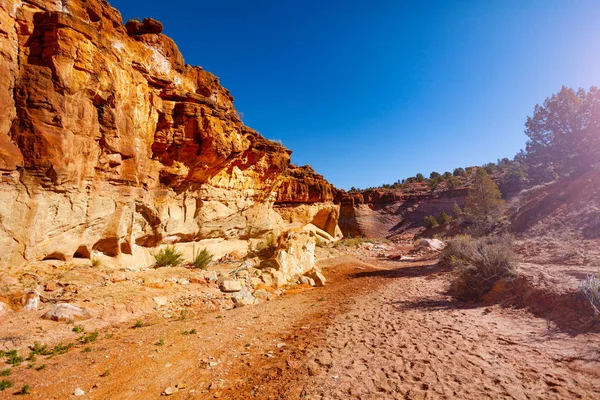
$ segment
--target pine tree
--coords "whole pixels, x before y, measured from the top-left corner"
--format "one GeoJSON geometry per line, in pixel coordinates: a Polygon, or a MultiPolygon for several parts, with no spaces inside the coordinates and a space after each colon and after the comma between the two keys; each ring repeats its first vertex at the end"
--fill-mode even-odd
{"type": "Polygon", "coordinates": [[[479,221],[491,223],[497,222],[501,216],[504,208],[505,203],[497,186],[488,175],[485,170],[480,168],[478,169],[465,201],[465,212],[472,221],[479,221]]]}

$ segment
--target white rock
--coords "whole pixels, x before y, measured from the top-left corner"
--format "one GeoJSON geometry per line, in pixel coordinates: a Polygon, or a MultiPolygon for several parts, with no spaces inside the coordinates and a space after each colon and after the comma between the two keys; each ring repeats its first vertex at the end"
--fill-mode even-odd
{"type": "Polygon", "coordinates": [[[40,296],[37,290],[33,290],[26,294],[25,299],[25,304],[23,309],[27,311],[37,311],[39,307],[40,300],[40,296]]]}
{"type": "Polygon", "coordinates": [[[178,392],[179,390],[178,388],[174,387],[167,387],[163,392],[164,395],[169,396],[174,394],[178,392]]]}
{"type": "Polygon", "coordinates": [[[61,303],[53,306],[52,309],[45,313],[41,318],[56,321],[73,321],[90,319],[91,317],[89,311],[85,308],[78,307],[74,305],[66,303],[61,303]]]}
{"type": "Polygon", "coordinates": [[[258,289],[260,290],[256,290],[253,295],[254,295],[255,298],[261,300],[268,300],[270,297],[270,295],[266,290],[262,289],[258,289]]]}
{"type": "Polygon", "coordinates": [[[234,280],[225,280],[220,284],[221,291],[226,292],[237,292],[241,290],[242,289],[242,285],[240,281],[234,280]]]}
{"type": "Polygon", "coordinates": [[[419,243],[418,248],[421,248],[426,247],[434,250],[439,251],[443,250],[445,247],[445,243],[442,241],[438,239],[424,239],[419,243]]]}
{"type": "Polygon", "coordinates": [[[12,310],[9,305],[3,302],[0,302],[0,316],[2,316],[12,312],[12,310]]]}
{"type": "Polygon", "coordinates": [[[168,304],[168,298],[165,296],[156,296],[158,297],[154,297],[153,300],[156,304],[159,307],[164,306],[168,304]]]}
{"type": "Polygon", "coordinates": [[[85,395],[85,391],[81,390],[83,389],[78,388],[74,390],[73,395],[77,396],[81,396],[85,395]]]}

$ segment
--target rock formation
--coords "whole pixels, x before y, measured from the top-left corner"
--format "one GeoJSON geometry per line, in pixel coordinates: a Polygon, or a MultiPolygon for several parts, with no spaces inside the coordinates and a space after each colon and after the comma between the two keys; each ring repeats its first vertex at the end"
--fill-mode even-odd
{"type": "Polygon", "coordinates": [[[285,230],[287,226],[311,223],[335,237],[339,208],[332,203],[336,190],[312,170],[289,166],[291,152],[279,144],[266,139],[242,123],[234,107],[232,94],[221,86],[217,77],[201,68],[187,65],[173,40],[162,34],[162,25],[155,20],[131,21],[125,26],[118,11],[102,0],[1,0],[0,5],[0,223],[0,268],[38,260],[101,257],[126,265],[148,266],[152,249],[165,243],[205,243],[218,257],[229,250],[247,250],[249,240],[285,230]]]}

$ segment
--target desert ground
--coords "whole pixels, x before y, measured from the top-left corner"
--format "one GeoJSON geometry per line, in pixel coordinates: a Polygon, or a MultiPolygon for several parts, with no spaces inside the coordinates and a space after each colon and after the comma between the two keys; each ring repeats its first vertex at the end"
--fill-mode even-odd
{"type": "MultiPolygon", "coordinates": [[[[0,398],[10,398],[25,385],[29,385],[31,398],[58,399],[74,397],[101,399],[160,398],[168,393],[171,398],[192,399],[222,398],[227,399],[475,399],[490,398],[537,399],[596,398],[600,397],[600,337],[594,327],[568,329],[564,314],[532,313],[531,309],[540,310],[539,303],[531,308],[508,298],[476,303],[460,302],[447,294],[452,272],[439,266],[436,251],[415,251],[409,240],[392,244],[318,249],[318,262],[328,279],[325,287],[295,286],[260,304],[230,309],[190,306],[185,313],[166,312],[160,308],[125,321],[102,325],[96,318],[78,323],[88,332],[96,328],[98,338],[85,344],[77,341],[81,334],[72,332],[73,324],[41,321],[37,315],[20,315],[27,330],[10,336],[15,342],[2,341],[6,350],[14,343],[22,356],[28,356],[27,345],[41,332],[54,340],[50,346],[66,341],[77,343],[64,354],[37,357],[11,369],[13,387],[0,393],[0,398]]],[[[169,289],[139,285],[141,292],[163,292],[169,289]]],[[[11,330],[15,331],[18,320],[11,320],[11,330]]],[[[527,273],[534,275],[529,264],[527,273]]],[[[176,295],[176,287],[168,295],[176,295]]]]}

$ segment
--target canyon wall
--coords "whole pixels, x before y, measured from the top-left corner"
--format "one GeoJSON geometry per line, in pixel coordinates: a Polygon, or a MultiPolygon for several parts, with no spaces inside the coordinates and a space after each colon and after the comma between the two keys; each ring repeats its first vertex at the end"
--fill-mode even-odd
{"type": "Polygon", "coordinates": [[[218,254],[247,248],[249,240],[310,222],[335,236],[340,208],[332,203],[336,190],[312,170],[290,166],[290,151],[243,125],[233,105],[233,98],[212,73],[186,64],[174,41],[162,34],[162,25],[155,20],[131,21],[124,26],[120,13],[103,0],[0,0],[0,187],[0,267],[47,259],[69,260],[74,257],[87,258],[96,255],[109,258],[122,265],[148,265],[152,249],[166,243],[204,243],[218,254]]]}

